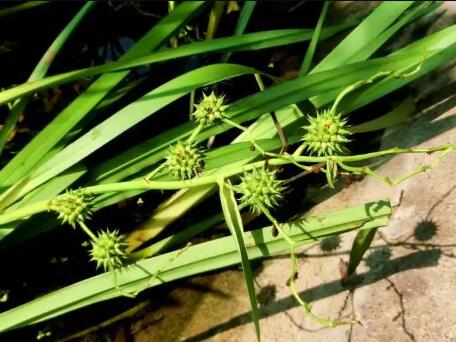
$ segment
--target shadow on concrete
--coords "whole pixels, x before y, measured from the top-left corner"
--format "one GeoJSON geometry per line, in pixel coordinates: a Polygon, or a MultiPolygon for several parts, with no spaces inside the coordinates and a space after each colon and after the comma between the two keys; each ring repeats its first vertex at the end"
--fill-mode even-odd
{"type": "MultiPolygon", "coordinates": [[[[338,294],[342,292],[366,286],[387,278],[394,274],[409,270],[430,267],[437,265],[442,253],[439,249],[431,249],[433,250],[418,251],[405,256],[396,258],[388,262],[379,270],[378,268],[370,269],[369,271],[359,275],[364,280],[360,283],[346,287],[342,286],[339,280],[334,281],[304,290],[299,294],[306,302],[312,302],[338,294]]],[[[221,332],[252,322],[251,315],[249,311],[225,321],[199,334],[182,341],[191,342],[202,341],[211,337],[221,332]]],[[[288,310],[299,305],[291,294],[288,297],[273,301],[262,306],[262,318],[269,317],[288,310]]]]}

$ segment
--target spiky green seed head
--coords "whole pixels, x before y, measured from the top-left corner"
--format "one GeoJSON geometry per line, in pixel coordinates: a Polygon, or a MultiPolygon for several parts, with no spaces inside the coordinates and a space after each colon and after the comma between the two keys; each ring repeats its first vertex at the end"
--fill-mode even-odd
{"type": "Polygon", "coordinates": [[[58,212],[58,217],[62,223],[68,223],[74,228],[77,222],[83,222],[91,218],[92,214],[92,202],[94,198],[93,194],[89,193],[82,189],[67,191],[64,195],[52,200],[49,204],[49,209],[58,212]]]}
{"type": "Polygon", "coordinates": [[[203,94],[203,99],[197,104],[195,104],[195,110],[192,115],[193,115],[194,120],[205,127],[213,125],[216,121],[221,119],[223,117],[226,106],[224,106],[224,96],[216,96],[213,90],[210,95],[203,94]]]}
{"type": "Polygon", "coordinates": [[[258,213],[262,211],[262,207],[267,209],[272,208],[278,205],[282,198],[282,192],[284,188],[282,185],[282,181],[277,179],[276,175],[276,171],[270,171],[262,168],[260,169],[254,169],[250,172],[246,172],[241,178],[241,183],[235,187],[236,191],[242,194],[239,200],[241,204],[245,204],[251,208],[251,210],[258,213]]]}
{"type": "Polygon", "coordinates": [[[196,144],[192,143],[182,143],[180,142],[175,145],[169,148],[169,152],[166,163],[169,170],[177,179],[182,180],[190,179],[197,175],[200,172],[204,162],[204,156],[202,151],[196,144]]]}
{"type": "Polygon", "coordinates": [[[347,129],[348,126],[346,120],[342,119],[341,113],[337,114],[332,113],[328,110],[325,110],[319,113],[318,111],[315,117],[308,116],[309,125],[303,127],[305,131],[305,133],[302,139],[307,149],[311,154],[315,154],[319,156],[324,156],[342,154],[347,151],[345,145],[350,141],[348,137],[350,133],[347,129]]]}
{"type": "Polygon", "coordinates": [[[128,254],[127,249],[128,245],[124,235],[119,234],[118,230],[111,231],[108,230],[99,232],[95,240],[91,241],[91,251],[90,249],[91,261],[97,262],[97,270],[101,267],[106,271],[110,271],[115,269],[119,269],[125,266],[128,262],[128,254]]]}

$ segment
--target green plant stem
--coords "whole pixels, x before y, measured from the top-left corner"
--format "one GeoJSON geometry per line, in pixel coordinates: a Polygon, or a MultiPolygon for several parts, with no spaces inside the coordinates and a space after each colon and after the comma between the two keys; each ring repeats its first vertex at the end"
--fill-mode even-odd
{"type": "Polygon", "coordinates": [[[85,223],[84,221],[78,221],[78,222],[80,226],[87,235],[94,241],[97,239],[95,235],[85,223]]]}
{"type": "Polygon", "coordinates": [[[448,150],[444,150],[442,154],[436,158],[429,164],[419,166],[418,168],[404,176],[396,180],[394,180],[389,177],[381,175],[376,172],[369,167],[357,167],[349,166],[344,163],[340,161],[338,163],[342,168],[352,173],[359,174],[366,174],[374,177],[379,179],[392,186],[397,185],[410,178],[416,175],[424,172],[434,167],[441,161],[442,161],[451,150],[447,149],[448,150]]]}
{"type": "Polygon", "coordinates": [[[193,114],[195,106],[195,90],[192,90],[190,94],[189,105],[189,119],[192,120],[193,116],[193,114]]]}
{"type": "Polygon", "coordinates": [[[366,80],[362,80],[355,83],[347,87],[341,92],[339,94],[336,98],[330,110],[331,113],[336,113],[337,107],[338,105],[342,100],[345,96],[364,85],[372,83],[379,78],[380,78],[392,75],[394,73],[391,71],[384,71],[376,74],[370,78],[366,80]]]}
{"type": "Polygon", "coordinates": [[[148,174],[146,175],[145,179],[147,180],[151,180],[154,176],[165,168],[166,164],[166,162],[163,162],[148,174]]]}
{"type": "Polygon", "coordinates": [[[190,137],[188,138],[187,143],[190,144],[191,144],[202,130],[205,127],[201,124],[199,124],[193,131],[190,137]]]}
{"type": "MultiPolygon", "coordinates": [[[[285,135],[275,112],[273,110],[269,113],[274,124],[282,145],[280,152],[280,154],[281,154],[287,150],[288,146],[286,135],[285,135]]],[[[255,72],[254,76],[260,90],[262,91],[266,90],[262,79],[260,74],[256,73],[255,72]]]]}
{"type": "Polygon", "coordinates": [[[293,251],[296,244],[296,243],[289,235],[285,233],[282,228],[278,221],[274,218],[270,212],[264,205],[259,203],[260,204],[258,204],[261,209],[262,213],[266,216],[277,229],[282,236],[293,249],[293,251]]]}
{"type": "Polygon", "coordinates": [[[312,320],[317,323],[331,328],[346,324],[350,324],[357,323],[357,321],[335,321],[319,317],[313,314],[311,305],[303,300],[296,289],[295,283],[298,273],[298,263],[296,255],[296,243],[282,228],[280,223],[275,219],[267,208],[263,205],[259,204],[262,212],[271,222],[277,229],[280,234],[289,245],[290,249],[291,272],[289,282],[290,289],[293,295],[298,302],[304,310],[307,316],[312,320]]]}
{"type": "Polygon", "coordinates": [[[423,55],[423,60],[412,70],[408,72],[400,72],[386,71],[382,71],[374,75],[368,79],[359,81],[345,88],[336,98],[330,110],[334,114],[336,113],[337,107],[344,97],[355,90],[365,85],[370,84],[377,80],[377,79],[392,76],[399,79],[404,79],[409,77],[419,72],[421,69],[427,56],[427,52],[425,49],[423,55]]]}
{"type": "MultiPolygon", "coordinates": [[[[354,171],[367,173],[375,176],[379,176],[367,167],[349,167],[344,162],[355,162],[390,155],[405,153],[431,153],[439,151],[445,152],[432,164],[421,167],[419,172],[415,171],[401,179],[402,181],[417,173],[423,172],[433,166],[452,150],[456,149],[456,145],[450,144],[427,148],[393,148],[386,150],[351,156],[328,156],[324,157],[310,156],[291,156],[286,154],[267,160],[258,161],[245,165],[228,168],[219,173],[204,176],[204,175],[189,180],[179,181],[149,181],[145,179],[140,180],[112,183],[91,186],[81,189],[93,194],[102,194],[108,192],[115,192],[141,190],[175,190],[187,188],[192,188],[210,184],[217,184],[220,177],[228,178],[244,172],[269,165],[284,165],[296,163],[325,163],[329,160],[337,163],[345,169],[350,168],[354,171]]],[[[13,211],[8,211],[0,215],[0,225],[5,224],[44,211],[50,210],[49,204],[51,200],[46,200],[23,207],[13,211]]],[[[383,181],[387,181],[387,178],[381,176],[383,181]]]]}
{"type": "Polygon", "coordinates": [[[247,136],[249,140],[255,148],[263,154],[263,155],[267,153],[258,145],[250,134],[250,131],[246,128],[239,124],[238,124],[231,120],[227,118],[222,118],[223,121],[231,126],[239,129],[247,134],[247,136]]]}

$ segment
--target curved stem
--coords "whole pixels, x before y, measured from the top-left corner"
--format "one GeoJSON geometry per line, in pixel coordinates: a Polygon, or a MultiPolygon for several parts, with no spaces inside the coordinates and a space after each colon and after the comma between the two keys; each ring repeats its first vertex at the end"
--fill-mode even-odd
{"type": "Polygon", "coordinates": [[[330,110],[331,113],[335,114],[338,105],[346,95],[347,95],[351,92],[363,86],[364,85],[372,83],[379,78],[389,76],[393,74],[393,72],[391,71],[384,71],[376,74],[370,78],[366,80],[362,80],[355,83],[347,87],[340,93],[339,93],[334,102],[330,110]]]}
{"type": "Polygon", "coordinates": [[[146,175],[145,180],[147,181],[151,180],[154,176],[162,170],[163,170],[166,165],[166,162],[163,162],[148,174],[146,175]]]}
{"type": "Polygon", "coordinates": [[[87,235],[94,241],[97,239],[96,235],[93,233],[85,223],[84,221],[80,220],[78,222],[80,226],[87,235]]]}
{"type": "Polygon", "coordinates": [[[394,180],[389,177],[381,175],[373,170],[369,167],[365,166],[359,167],[350,166],[341,161],[338,161],[337,164],[342,168],[352,173],[359,174],[366,174],[374,177],[383,181],[388,184],[393,186],[397,185],[410,178],[416,175],[424,172],[434,167],[442,160],[446,157],[446,156],[452,149],[448,148],[441,153],[438,157],[434,159],[431,163],[419,166],[418,168],[402,177],[396,180],[394,180]]]}
{"type": "Polygon", "coordinates": [[[306,314],[310,319],[319,324],[329,327],[334,327],[346,324],[360,323],[356,320],[346,321],[335,321],[319,317],[313,314],[311,305],[303,300],[297,291],[295,281],[297,277],[298,271],[298,265],[295,248],[296,248],[296,243],[289,235],[284,232],[279,223],[271,214],[267,208],[260,204],[260,208],[263,213],[272,223],[277,229],[282,236],[288,243],[290,247],[291,275],[290,273],[289,283],[290,289],[293,295],[298,302],[304,310],[306,314]]]}
{"type": "MultiPolygon", "coordinates": [[[[288,155],[277,156],[276,158],[254,162],[246,165],[228,168],[217,174],[202,175],[193,179],[181,181],[149,181],[144,179],[131,181],[94,185],[81,189],[93,194],[102,194],[108,192],[115,192],[139,190],[176,190],[197,187],[206,185],[217,184],[219,177],[228,178],[241,173],[265,166],[266,162],[270,165],[284,165],[296,162],[299,163],[324,163],[329,159],[337,163],[343,168],[349,171],[353,170],[359,172],[368,170],[368,174],[376,176],[375,172],[367,168],[348,167],[344,162],[350,162],[361,161],[382,156],[406,153],[430,153],[438,151],[444,151],[443,155],[438,158],[431,166],[440,160],[452,150],[456,149],[456,145],[448,144],[430,148],[394,148],[387,150],[352,156],[327,156],[323,157],[309,156],[293,156],[293,162],[288,155]]],[[[49,210],[49,200],[39,202],[11,211],[7,211],[0,215],[0,225],[4,224],[44,211],[49,210]]],[[[414,174],[424,171],[430,167],[423,166],[417,173],[415,170],[414,174]]],[[[402,181],[412,176],[407,175],[402,181]]]]}
{"type": "Polygon", "coordinates": [[[223,118],[222,121],[232,126],[233,127],[237,128],[246,133],[248,138],[254,147],[259,150],[262,154],[266,154],[266,152],[258,145],[250,134],[249,130],[241,125],[236,123],[233,121],[227,118],[223,118]]]}
{"type": "Polygon", "coordinates": [[[259,206],[264,215],[266,216],[277,229],[290,246],[294,249],[295,243],[295,242],[289,235],[284,232],[281,226],[277,220],[272,216],[270,212],[264,205],[260,204],[259,205],[259,206]]]}
{"type": "Polygon", "coordinates": [[[295,151],[292,155],[295,157],[300,156],[305,149],[306,147],[305,143],[302,143],[295,151]]]}
{"type": "Polygon", "coordinates": [[[292,263],[295,270],[290,279],[290,289],[294,297],[304,310],[307,316],[313,321],[324,326],[332,328],[343,325],[350,324],[359,324],[358,320],[339,321],[335,321],[317,316],[312,312],[312,305],[304,301],[299,294],[296,288],[295,280],[297,273],[297,260],[294,251],[291,254],[292,263]]]}
{"type": "Polygon", "coordinates": [[[193,131],[190,137],[188,138],[187,143],[191,144],[197,136],[202,130],[203,129],[203,125],[201,124],[199,124],[193,131]]]}

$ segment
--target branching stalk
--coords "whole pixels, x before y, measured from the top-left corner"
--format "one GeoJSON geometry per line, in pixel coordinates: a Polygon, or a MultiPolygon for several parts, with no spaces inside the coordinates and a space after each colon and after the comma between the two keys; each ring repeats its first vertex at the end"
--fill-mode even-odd
{"type": "MultiPolygon", "coordinates": [[[[226,169],[216,174],[202,175],[189,180],[177,181],[150,181],[146,179],[90,186],[81,189],[93,194],[102,194],[108,192],[116,192],[142,190],[174,190],[197,187],[210,184],[217,184],[219,177],[228,178],[249,171],[269,165],[283,165],[299,163],[325,163],[329,160],[337,163],[346,170],[357,173],[361,172],[378,177],[379,175],[368,168],[346,166],[345,162],[356,162],[384,156],[406,153],[431,153],[439,151],[444,151],[443,155],[439,157],[437,161],[427,166],[421,168],[419,172],[416,171],[412,174],[405,176],[401,181],[407,179],[416,173],[423,172],[433,166],[452,150],[456,149],[456,145],[450,144],[427,148],[393,148],[386,150],[351,156],[298,156],[282,155],[275,158],[255,162],[242,166],[238,166],[226,169]]],[[[24,218],[37,213],[49,210],[49,205],[50,201],[46,200],[23,207],[13,211],[8,211],[0,215],[0,224],[4,224],[24,218]]],[[[380,176],[381,179],[389,184],[395,184],[388,181],[387,177],[380,176]]]]}

